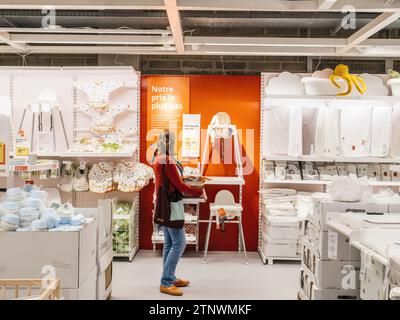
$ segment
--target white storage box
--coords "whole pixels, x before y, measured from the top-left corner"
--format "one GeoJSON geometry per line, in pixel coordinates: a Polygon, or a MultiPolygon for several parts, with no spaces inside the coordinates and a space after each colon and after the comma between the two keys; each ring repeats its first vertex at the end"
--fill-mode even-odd
{"type": "Polygon", "coordinates": [[[349,260],[360,260],[360,251],[356,248],[350,245],[349,238],[340,233],[337,233],[337,242],[335,248],[330,247],[331,253],[329,256],[329,231],[324,231],[318,234],[310,232],[305,239],[304,244],[305,247],[310,249],[316,256],[318,258],[322,260],[327,260],[334,259],[332,254],[336,253],[336,260],[340,260],[344,261],[349,260]]]}
{"type": "Polygon", "coordinates": [[[112,244],[112,201],[108,199],[99,199],[97,208],[80,208],[76,210],[81,213],[87,217],[92,217],[96,219],[97,225],[97,249],[98,247],[97,258],[98,258],[105,254],[105,253],[112,244]]]}
{"type": "Polygon", "coordinates": [[[300,285],[302,289],[310,301],[311,300],[360,300],[360,291],[357,289],[344,290],[336,289],[320,289],[313,283],[311,278],[301,269],[301,281],[300,285]]]}
{"type": "Polygon", "coordinates": [[[98,264],[97,290],[97,300],[106,300],[111,297],[112,283],[113,259],[113,250],[111,246],[106,253],[99,259],[98,264]]]}
{"type": "Polygon", "coordinates": [[[94,267],[92,271],[91,271],[89,275],[79,288],[73,289],[61,289],[61,297],[66,300],[96,300],[96,286],[97,272],[97,267],[94,267]]]}
{"type": "Polygon", "coordinates": [[[322,201],[320,202],[316,202],[313,208],[313,216],[319,219],[320,226],[322,231],[330,231],[326,223],[326,213],[331,212],[339,212],[343,213],[346,212],[350,212],[370,214],[381,214],[388,213],[389,209],[388,204],[381,204],[362,202],[348,202],[326,201],[322,201]]]}
{"type": "Polygon", "coordinates": [[[384,284],[386,267],[374,258],[372,257],[368,257],[363,254],[363,257],[361,261],[360,284],[360,294],[362,300],[384,300],[385,298],[384,294],[385,292],[384,284]]]}
{"type": "Polygon", "coordinates": [[[390,300],[400,300],[399,297],[398,291],[400,286],[400,258],[397,256],[392,256],[389,258],[388,265],[389,269],[390,267],[388,283],[389,281],[388,295],[390,300]]]}
{"type": "Polygon", "coordinates": [[[271,216],[266,219],[262,218],[261,224],[262,234],[264,239],[281,239],[298,240],[300,231],[299,230],[299,220],[295,217],[285,217],[271,216]]]}
{"type": "Polygon", "coordinates": [[[336,95],[341,92],[347,91],[347,85],[345,81],[341,79],[337,79],[337,83],[342,87],[338,89],[330,80],[326,78],[308,77],[303,77],[302,82],[305,87],[306,95],[317,96],[332,96],[336,95]]]}
{"type": "Polygon", "coordinates": [[[309,299],[312,300],[359,300],[360,298],[360,292],[358,289],[350,290],[327,289],[319,289],[315,287],[313,287],[311,291],[309,299]]]}
{"type": "Polygon", "coordinates": [[[314,220],[305,220],[301,223],[303,223],[302,233],[302,237],[305,239],[311,239],[314,241],[320,240],[322,232],[318,219],[315,223],[314,220]]]}
{"type": "Polygon", "coordinates": [[[282,258],[288,257],[291,258],[295,258],[300,257],[301,253],[300,248],[296,240],[274,240],[268,238],[267,241],[261,241],[261,249],[265,257],[282,258]]]}
{"type": "Polygon", "coordinates": [[[315,258],[310,269],[303,261],[301,267],[319,289],[358,289],[360,288],[360,281],[359,277],[360,265],[360,261],[341,261],[335,260],[325,261],[315,258]]]}
{"type": "Polygon", "coordinates": [[[388,79],[387,85],[391,87],[392,95],[395,96],[400,96],[400,79],[398,78],[394,78],[389,80],[388,79]]]}
{"type": "Polygon", "coordinates": [[[0,265],[0,278],[5,279],[14,279],[40,278],[44,275],[42,273],[42,268],[47,265],[54,266],[56,270],[56,276],[61,280],[61,288],[66,289],[74,289],[79,288],[96,265],[96,222],[94,221],[83,227],[80,231],[72,232],[0,232],[0,250],[1,254],[0,265]]]}
{"type": "Polygon", "coordinates": [[[395,213],[400,214],[400,203],[395,203],[393,204],[389,204],[389,213],[395,213]]]}

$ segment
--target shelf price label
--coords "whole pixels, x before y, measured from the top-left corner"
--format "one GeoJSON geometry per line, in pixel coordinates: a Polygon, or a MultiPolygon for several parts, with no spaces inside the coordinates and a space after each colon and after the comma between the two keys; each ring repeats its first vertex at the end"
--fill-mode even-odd
{"type": "Polygon", "coordinates": [[[27,156],[25,157],[29,156],[29,148],[27,147],[16,147],[15,150],[15,156],[21,156],[19,157],[27,156]]]}
{"type": "Polygon", "coordinates": [[[6,147],[4,143],[0,142],[0,165],[5,165],[6,161],[5,153],[6,153],[5,151],[6,147]]]}

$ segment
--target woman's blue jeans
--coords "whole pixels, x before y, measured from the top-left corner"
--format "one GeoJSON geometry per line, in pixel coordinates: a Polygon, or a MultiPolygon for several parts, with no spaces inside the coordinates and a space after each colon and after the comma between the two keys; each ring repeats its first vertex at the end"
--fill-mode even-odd
{"type": "Polygon", "coordinates": [[[184,228],[176,229],[165,227],[163,227],[164,238],[163,257],[163,271],[161,279],[161,286],[169,287],[172,286],[177,279],[175,275],[176,268],[180,258],[185,250],[186,245],[186,241],[185,232],[184,228]]]}

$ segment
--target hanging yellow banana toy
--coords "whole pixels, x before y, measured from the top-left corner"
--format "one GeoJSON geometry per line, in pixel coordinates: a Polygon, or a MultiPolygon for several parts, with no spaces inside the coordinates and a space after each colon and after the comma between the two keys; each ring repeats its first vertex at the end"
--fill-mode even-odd
{"type": "Polygon", "coordinates": [[[350,94],[353,88],[353,84],[362,95],[366,90],[366,85],[363,79],[357,76],[353,75],[350,74],[348,66],[343,64],[338,64],[340,65],[337,65],[333,73],[330,77],[331,82],[338,88],[342,88],[341,87],[336,81],[336,79],[341,78],[345,80],[347,84],[347,91],[345,92],[338,93],[337,96],[346,96],[350,94]]]}

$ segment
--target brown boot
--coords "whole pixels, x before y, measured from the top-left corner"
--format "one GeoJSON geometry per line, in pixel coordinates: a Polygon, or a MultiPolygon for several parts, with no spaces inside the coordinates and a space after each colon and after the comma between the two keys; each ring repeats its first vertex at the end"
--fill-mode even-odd
{"type": "Polygon", "coordinates": [[[175,286],[178,287],[185,287],[189,285],[190,283],[190,281],[189,280],[181,279],[177,279],[174,283],[175,286]]]}
{"type": "Polygon", "coordinates": [[[183,292],[175,286],[166,287],[164,286],[160,286],[160,292],[162,293],[169,294],[175,296],[182,296],[183,294],[183,292]]]}

